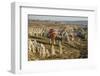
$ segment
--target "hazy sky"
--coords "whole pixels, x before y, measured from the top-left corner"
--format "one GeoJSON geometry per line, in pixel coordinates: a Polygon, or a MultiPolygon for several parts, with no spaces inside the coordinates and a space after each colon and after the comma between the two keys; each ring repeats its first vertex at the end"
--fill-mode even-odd
{"type": "Polygon", "coordinates": [[[77,17],[73,16],[74,17],[70,16],[52,16],[40,15],[28,15],[28,19],[31,20],[45,20],[58,21],[88,21],[88,17],[79,17],[75,16],[77,17]]]}

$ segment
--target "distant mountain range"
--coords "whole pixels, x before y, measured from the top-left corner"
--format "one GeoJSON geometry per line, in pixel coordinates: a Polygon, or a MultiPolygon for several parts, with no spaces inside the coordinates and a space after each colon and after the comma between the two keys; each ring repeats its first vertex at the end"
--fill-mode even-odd
{"type": "Polygon", "coordinates": [[[84,25],[88,25],[88,21],[62,21],[62,23],[69,24],[75,24],[84,25]]]}
{"type": "Polygon", "coordinates": [[[28,21],[35,22],[40,22],[44,23],[45,22],[50,23],[54,23],[67,24],[74,24],[83,25],[87,26],[88,25],[88,21],[54,21],[42,20],[30,20],[28,21]]]}

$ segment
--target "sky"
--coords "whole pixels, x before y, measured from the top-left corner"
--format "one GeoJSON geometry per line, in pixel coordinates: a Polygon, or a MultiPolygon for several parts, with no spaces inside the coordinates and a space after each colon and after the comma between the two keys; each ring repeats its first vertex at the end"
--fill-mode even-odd
{"type": "Polygon", "coordinates": [[[28,19],[31,20],[44,20],[57,21],[88,21],[88,17],[84,17],[72,16],[54,16],[42,15],[28,15],[28,19]]]}

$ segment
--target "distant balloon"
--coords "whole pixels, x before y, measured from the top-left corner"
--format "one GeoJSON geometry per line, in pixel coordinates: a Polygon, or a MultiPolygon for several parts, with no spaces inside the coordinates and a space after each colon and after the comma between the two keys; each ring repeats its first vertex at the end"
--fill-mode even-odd
{"type": "Polygon", "coordinates": [[[54,40],[56,38],[57,34],[57,30],[55,29],[50,29],[49,32],[49,38],[50,36],[51,40],[54,40]]]}

